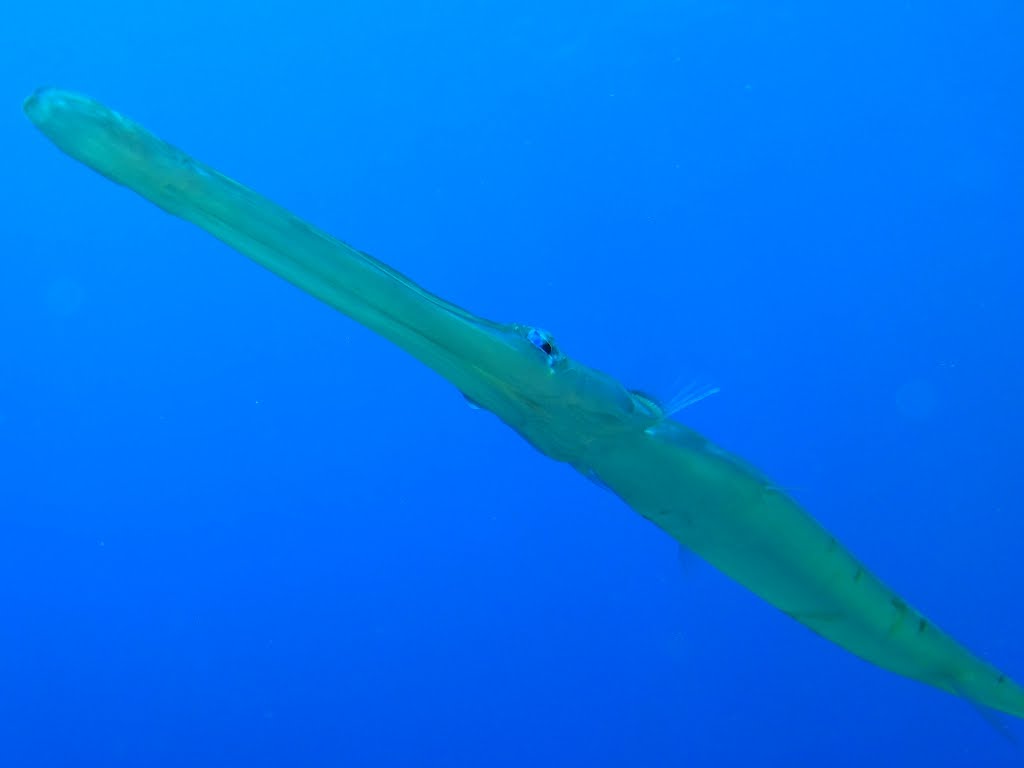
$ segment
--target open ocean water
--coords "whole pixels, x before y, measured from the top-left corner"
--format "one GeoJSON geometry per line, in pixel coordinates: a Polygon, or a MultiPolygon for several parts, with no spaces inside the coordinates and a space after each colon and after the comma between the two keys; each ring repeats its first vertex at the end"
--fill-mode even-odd
{"type": "Polygon", "coordinates": [[[207,162],[476,313],[549,328],[570,355],[666,399],[692,381],[723,389],[678,417],[770,474],[903,596],[983,657],[1024,678],[1024,475],[1019,444],[1024,433],[1024,9],[1019,2],[579,2],[411,1],[96,3],[5,3],[0,23],[0,766],[316,766],[541,767],[1021,765],[1024,753],[966,702],[876,669],[814,635],[698,560],[610,494],[547,459],[405,354],[221,245],[64,157],[23,118],[21,99],[45,83],[92,94],[207,162]]]}

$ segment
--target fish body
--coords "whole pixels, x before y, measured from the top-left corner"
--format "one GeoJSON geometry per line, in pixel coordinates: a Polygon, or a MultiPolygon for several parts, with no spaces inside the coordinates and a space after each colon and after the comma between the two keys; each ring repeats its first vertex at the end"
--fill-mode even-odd
{"type": "Polygon", "coordinates": [[[64,152],[176,216],[192,222],[271,271],[395,343],[453,383],[473,404],[492,412],[546,456],[569,465],[617,494],[624,502],[685,546],[774,606],[822,636],[875,665],[1024,719],[1024,688],[965,648],[887,587],[789,496],[742,460],[671,418],[652,399],[565,355],[548,332],[517,323],[499,323],[481,318],[432,294],[386,264],[342,242],[162,140],[130,120],[85,96],[44,88],[26,100],[25,111],[34,124],[64,152]]]}

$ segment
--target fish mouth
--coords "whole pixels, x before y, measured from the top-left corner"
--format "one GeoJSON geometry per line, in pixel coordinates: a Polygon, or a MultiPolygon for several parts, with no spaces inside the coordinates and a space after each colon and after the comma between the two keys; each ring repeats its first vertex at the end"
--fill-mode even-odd
{"type": "Polygon", "coordinates": [[[64,120],[69,114],[85,115],[95,103],[86,97],[54,87],[46,86],[36,89],[23,103],[23,110],[31,122],[46,133],[48,127],[53,126],[56,116],[64,120]]]}

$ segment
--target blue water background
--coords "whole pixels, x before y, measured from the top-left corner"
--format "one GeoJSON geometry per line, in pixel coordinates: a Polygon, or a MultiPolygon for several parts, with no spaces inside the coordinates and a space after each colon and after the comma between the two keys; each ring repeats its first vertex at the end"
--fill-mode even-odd
{"type": "Polygon", "coordinates": [[[1024,249],[1024,12],[1018,2],[636,2],[184,2],[160,4],[98,2],[5,5],[0,33],[0,533],[0,766],[991,766],[1018,765],[1022,756],[965,702],[875,669],[821,640],[697,560],[609,494],[542,456],[403,353],[218,244],[65,158],[24,120],[19,102],[41,83],[85,91],[475,313],[550,328],[568,353],[665,398],[690,380],[718,384],[723,392],[679,417],[765,470],[915,605],[985,657],[1024,679],[1024,477],[1020,466],[1024,249]]]}

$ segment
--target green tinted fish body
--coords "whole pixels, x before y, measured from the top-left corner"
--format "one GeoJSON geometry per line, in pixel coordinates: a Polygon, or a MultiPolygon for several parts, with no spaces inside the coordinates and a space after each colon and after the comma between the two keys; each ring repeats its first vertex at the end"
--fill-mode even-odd
{"type": "Polygon", "coordinates": [[[494,413],[545,455],[568,464],[613,491],[632,508],[735,580],[807,627],[873,664],[1017,717],[1024,717],[1024,690],[998,670],[972,654],[882,583],[797,503],[745,463],[669,417],[651,399],[566,356],[547,332],[521,324],[489,322],[441,299],[382,262],[338,240],[153,135],[140,126],[85,96],[44,88],[25,101],[26,114],[60,149],[117,183],[126,186],[175,216],[192,222],[271,271],[395,343],[453,383],[473,403],[494,413]]]}

